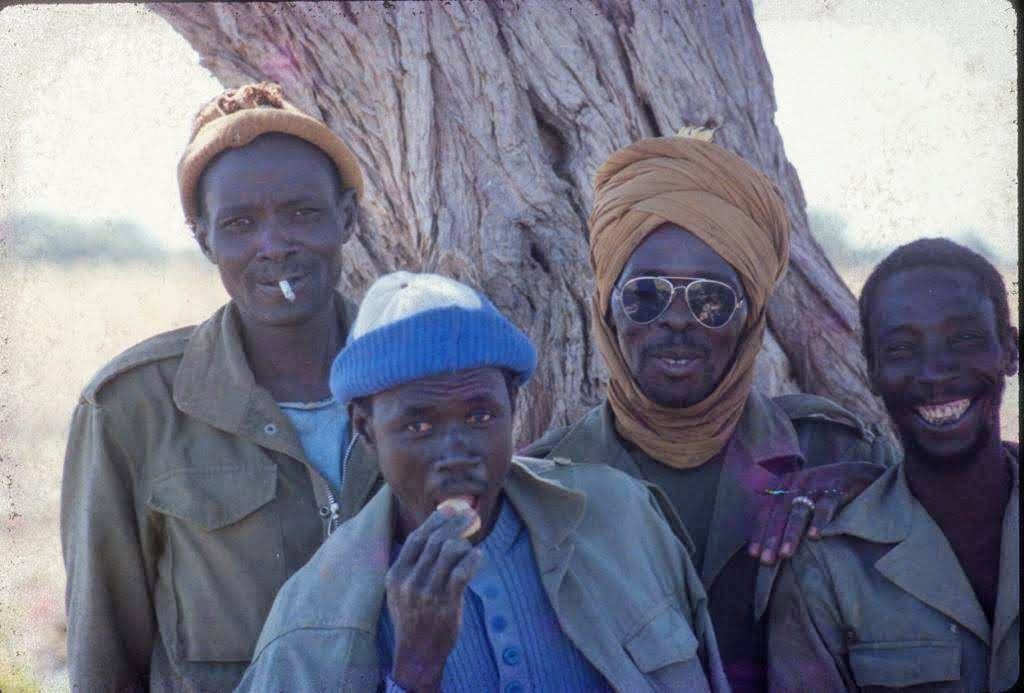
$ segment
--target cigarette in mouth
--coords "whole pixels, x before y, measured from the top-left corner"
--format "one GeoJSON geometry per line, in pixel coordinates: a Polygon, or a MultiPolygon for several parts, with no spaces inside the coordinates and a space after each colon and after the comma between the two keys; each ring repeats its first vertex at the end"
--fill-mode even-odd
{"type": "Polygon", "coordinates": [[[294,302],[296,297],[294,292],[288,280],[284,279],[279,282],[279,287],[285,299],[289,302],[294,302]]]}

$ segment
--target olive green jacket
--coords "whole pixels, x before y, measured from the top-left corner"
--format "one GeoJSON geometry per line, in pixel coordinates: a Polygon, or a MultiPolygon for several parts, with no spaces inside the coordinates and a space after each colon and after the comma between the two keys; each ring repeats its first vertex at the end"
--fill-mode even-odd
{"type": "Polygon", "coordinates": [[[1012,453],[1013,486],[1003,521],[997,602],[993,622],[989,622],[945,535],[920,503],[911,494],[902,465],[889,470],[837,516],[818,542],[805,542],[795,557],[783,566],[771,598],[769,636],[769,678],[774,691],[902,690],[975,692],[1009,690],[1019,678],[1020,616],[1020,570],[1019,465],[1015,449],[1012,453]]]}
{"type": "MultiPolygon", "coordinates": [[[[761,615],[771,589],[774,569],[760,570],[756,561],[748,557],[744,548],[751,536],[758,507],[765,500],[758,491],[782,485],[782,473],[819,465],[843,461],[872,461],[882,465],[891,465],[895,452],[886,439],[846,410],[827,399],[807,394],[788,395],[772,399],[752,390],[734,433],[723,450],[722,468],[715,493],[702,562],[697,568],[709,599],[709,608],[725,670],[733,689],[747,691],[763,690],[766,683],[766,635],[761,615]]],[[[643,472],[617,433],[610,407],[606,403],[592,410],[573,426],[554,430],[524,450],[523,454],[539,457],[562,458],[581,463],[602,463],[642,479],[643,472]]],[[[684,530],[679,531],[685,542],[691,543],[684,530]]]]}
{"type": "MultiPolygon", "coordinates": [[[[813,395],[797,394],[769,398],[755,390],[751,392],[736,429],[725,449],[724,465],[717,490],[705,557],[700,573],[704,586],[709,589],[725,565],[750,540],[756,510],[757,490],[779,486],[779,473],[841,461],[870,461],[889,467],[896,453],[884,437],[846,410],[827,399],[813,395]]],[[[522,450],[522,454],[535,457],[562,458],[575,462],[606,464],[642,480],[641,469],[623,444],[616,430],[610,406],[606,402],[593,409],[575,424],[551,431],[522,450]]]]}
{"type": "MultiPolygon", "coordinates": [[[[605,679],[618,691],[727,691],[702,587],[686,550],[667,523],[646,486],[605,467],[562,464],[552,461],[514,458],[503,492],[518,512],[529,535],[544,590],[565,634],[605,679]]],[[[393,536],[393,496],[386,485],[359,515],[339,528],[307,565],[282,588],[262,632],[253,662],[238,690],[247,691],[377,691],[384,673],[377,658],[377,626],[385,595],[385,579],[393,536]]]]}
{"type": "MultiPolygon", "coordinates": [[[[66,454],[61,503],[61,538],[67,576],[68,656],[70,683],[77,690],[231,690],[240,679],[278,588],[321,546],[331,521],[329,486],[308,461],[293,426],[266,390],[256,384],[243,351],[237,309],[229,303],[203,324],[160,335],[131,348],[104,367],[83,392],[73,415],[66,454]]],[[[375,462],[356,444],[346,467],[335,525],[357,512],[379,484],[375,462]]],[[[349,325],[351,306],[342,307],[339,322],[349,325]]]]}

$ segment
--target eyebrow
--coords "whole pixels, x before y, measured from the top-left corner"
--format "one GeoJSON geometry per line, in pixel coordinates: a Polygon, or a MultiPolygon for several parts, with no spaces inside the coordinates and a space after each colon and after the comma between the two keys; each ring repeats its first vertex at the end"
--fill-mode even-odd
{"type": "MultiPolygon", "coordinates": [[[[881,337],[885,337],[898,332],[914,332],[916,333],[928,331],[929,327],[921,327],[907,323],[901,323],[889,326],[884,326],[877,334],[881,337]]],[[[975,312],[948,316],[943,322],[971,322],[984,321],[984,317],[981,313],[975,312]]]]}
{"type": "MultiPolygon", "coordinates": [[[[216,217],[219,218],[245,213],[260,206],[258,203],[244,203],[235,205],[229,205],[219,209],[216,217]]],[[[290,198],[282,202],[278,207],[292,207],[305,204],[324,204],[324,201],[316,197],[307,194],[290,198]]]]}

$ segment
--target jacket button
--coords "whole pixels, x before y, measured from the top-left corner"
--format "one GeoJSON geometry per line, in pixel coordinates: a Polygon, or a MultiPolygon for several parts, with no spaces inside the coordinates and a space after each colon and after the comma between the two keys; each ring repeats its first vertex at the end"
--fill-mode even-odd
{"type": "Polygon", "coordinates": [[[276,425],[272,423],[267,423],[263,429],[265,434],[270,435],[275,435],[278,429],[276,425]]]}
{"type": "Polygon", "coordinates": [[[329,516],[330,515],[330,511],[329,507],[325,505],[319,508],[319,512],[320,516],[325,518],[329,516]]]}
{"type": "Polygon", "coordinates": [[[503,650],[502,657],[503,661],[510,666],[516,666],[520,661],[520,653],[518,649],[514,647],[508,647],[503,650]]]}
{"type": "Polygon", "coordinates": [[[957,625],[951,623],[949,627],[951,633],[957,633],[958,629],[957,625]]]}

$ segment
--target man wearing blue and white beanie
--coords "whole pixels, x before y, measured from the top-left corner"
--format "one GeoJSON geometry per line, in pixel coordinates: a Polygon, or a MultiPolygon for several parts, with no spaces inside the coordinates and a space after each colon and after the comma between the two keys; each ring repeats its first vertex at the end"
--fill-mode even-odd
{"type": "Polygon", "coordinates": [[[332,366],[331,389],[337,400],[350,404],[354,431],[375,451],[386,484],[357,516],[340,526],[313,558],[280,590],[239,690],[478,691],[727,690],[702,587],[688,555],[645,485],[603,465],[574,465],[512,456],[512,424],[516,391],[532,374],[537,357],[528,339],[485,298],[456,281],[435,275],[400,272],[380,278],[368,291],[345,348],[332,366]]]}

